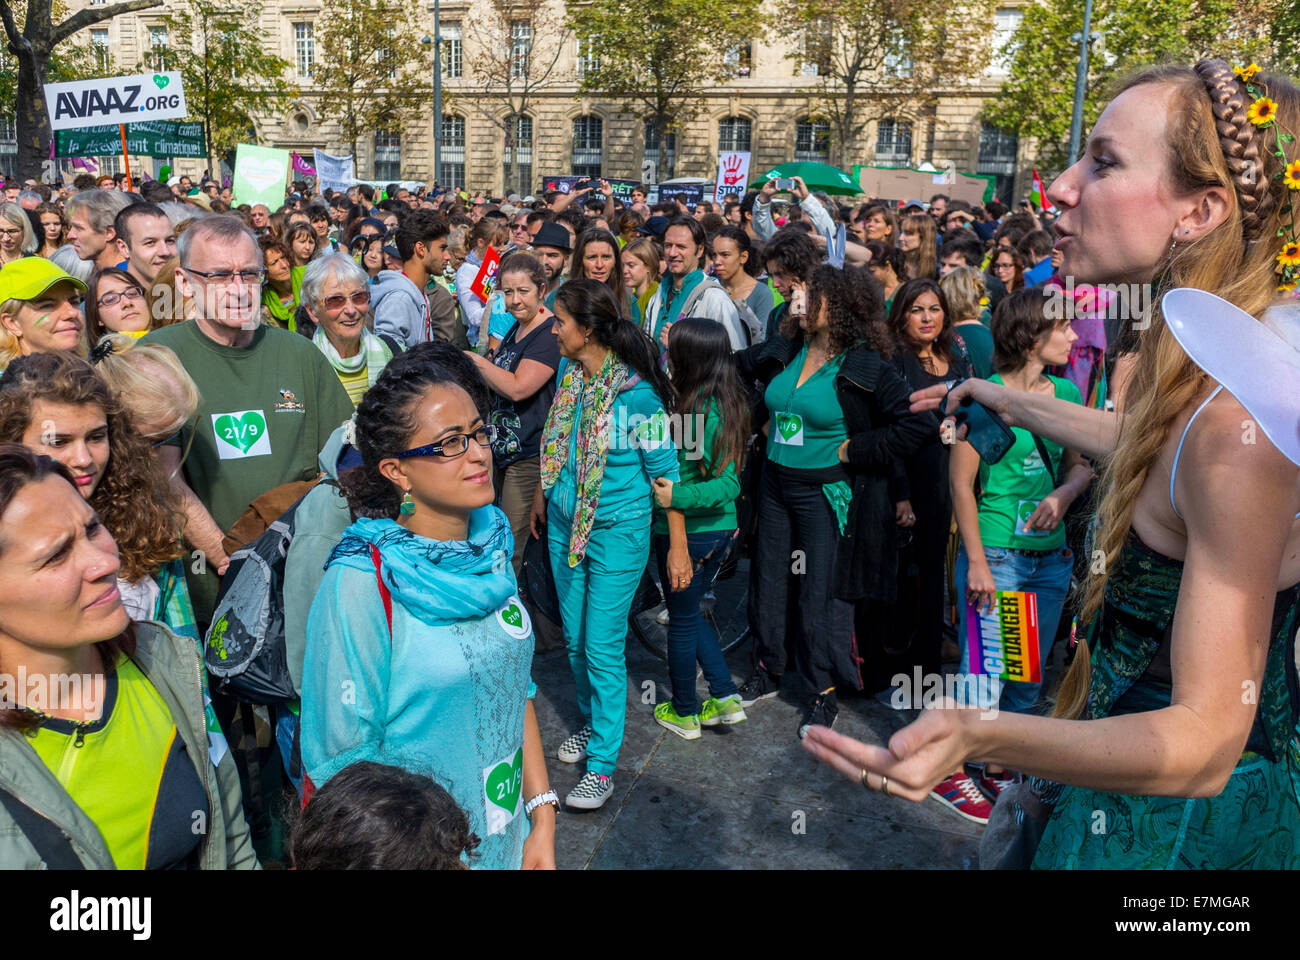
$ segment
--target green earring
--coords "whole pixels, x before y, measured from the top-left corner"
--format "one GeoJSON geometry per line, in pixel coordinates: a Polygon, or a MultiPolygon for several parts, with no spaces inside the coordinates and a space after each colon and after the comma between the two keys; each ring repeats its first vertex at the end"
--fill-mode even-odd
{"type": "Polygon", "coordinates": [[[404,516],[409,516],[415,512],[415,502],[409,490],[404,492],[399,509],[400,514],[404,516]]]}

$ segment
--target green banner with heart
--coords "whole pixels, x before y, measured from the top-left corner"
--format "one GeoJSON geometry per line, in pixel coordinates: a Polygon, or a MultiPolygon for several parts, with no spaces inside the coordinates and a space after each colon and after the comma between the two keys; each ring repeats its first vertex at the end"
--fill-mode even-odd
{"type": "Polygon", "coordinates": [[[288,151],[245,144],[238,144],[233,179],[233,192],[236,203],[263,204],[274,210],[283,204],[286,196],[285,189],[289,176],[290,155],[288,151]]]}

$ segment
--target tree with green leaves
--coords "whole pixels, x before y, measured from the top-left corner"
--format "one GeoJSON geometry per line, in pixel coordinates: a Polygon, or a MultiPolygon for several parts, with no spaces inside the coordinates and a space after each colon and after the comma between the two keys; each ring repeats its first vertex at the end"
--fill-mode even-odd
{"type": "Polygon", "coordinates": [[[832,162],[843,165],[854,159],[853,152],[868,122],[889,118],[907,118],[922,115],[937,102],[939,90],[983,72],[988,62],[996,0],[779,0],[776,17],[787,34],[801,38],[787,56],[795,62],[796,74],[817,77],[818,116],[830,126],[832,162]]]}
{"type": "MultiPolygon", "coordinates": [[[[0,0],[0,17],[8,43],[8,50],[17,60],[10,71],[13,100],[16,106],[17,148],[17,173],[22,178],[40,178],[48,158],[52,133],[43,88],[46,83],[97,76],[96,62],[88,43],[69,42],[83,29],[125,13],[161,5],[162,0],[125,0],[100,6],[88,6],[69,16],[62,0],[28,0],[25,9],[19,9],[9,0],[0,0]]],[[[5,81],[0,76],[0,92],[4,92],[5,81]]]]}
{"type": "Polygon", "coordinates": [[[327,0],[316,21],[315,38],[316,57],[312,73],[313,83],[321,95],[321,111],[339,124],[343,141],[350,143],[352,156],[356,159],[358,140],[380,129],[399,127],[427,95],[431,82],[431,56],[419,39],[423,36],[415,0],[327,0]]]}
{"type": "MultiPolygon", "coordinates": [[[[1089,58],[1083,116],[1084,136],[1095,122],[1115,86],[1123,76],[1144,65],[1165,62],[1190,63],[1207,56],[1221,57],[1232,63],[1256,61],[1265,66],[1271,65],[1269,31],[1279,14],[1277,0],[1094,0],[1091,31],[1101,35],[1089,58]]],[[[989,124],[1037,142],[1038,167],[1046,180],[1066,166],[1079,44],[1069,38],[1082,32],[1083,5],[1076,0],[1047,0],[1025,8],[1024,21],[999,53],[1008,64],[1008,75],[995,99],[984,108],[983,117],[989,124]]]]}
{"type": "Polygon", "coordinates": [[[553,82],[556,65],[568,34],[562,8],[551,0],[477,0],[467,20],[472,40],[468,64],[476,89],[487,96],[470,98],[482,116],[503,131],[505,144],[505,192],[515,191],[522,195],[532,192],[532,184],[525,181],[519,154],[521,141],[530,135],[523,125],[533,123],[527,115],[529,107],[540,91],[553,82]],[[506,108],[503,115],[499,108],[503,100],[506,108]]]}
{"type": "Polygon", "coordinates": [[[570,8],[569,21],[587,56],[579,85],[583,92],[622,99],[624,110],[644,117],[656,133],[659,144],[666,144],[668,133],[693,118],[702,109],[707,91],[735,76],[734,57],[727,55],[763,31],[763,18],[756,0],[594,0],[588,5],[570,8]]]}
{"type": "Polygon", "coordinates": [[[210,170],[217,171],[217,160],[247,139],[253,115],[280,109],[299,91],[284,77],[290,63],[265,49],[265,40],[258,28],[261,10],[258,0],[243,0],[238,4],[216,0],[183,0],[165,17],[170,47],[182,53],[175,66],[181,72],[190,118],[203,123],[210,170]]]}

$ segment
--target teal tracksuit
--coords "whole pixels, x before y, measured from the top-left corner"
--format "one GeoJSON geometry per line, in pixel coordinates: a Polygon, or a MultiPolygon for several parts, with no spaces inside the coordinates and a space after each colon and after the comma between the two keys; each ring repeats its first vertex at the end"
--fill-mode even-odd
{"type": "Polygon", "coordinates": [[[563,630],[582,717],[594,730],[587,747],[587,770],[611,776],[622,742],[627,700],[627,674],[624,648],[630,607],[649,555],[653,509],[652,479],[662,477],[679,480],[677,453],[667,432],[662,403],[649,384],[632,376],[616,399],[610,416],[610,444],[594,523],[584,558],[573,569],[567,564],[576,496],[577,429],[572,431],[565,465],[549,496],[547,529],[550,556],[563,622],[563,630]]]}

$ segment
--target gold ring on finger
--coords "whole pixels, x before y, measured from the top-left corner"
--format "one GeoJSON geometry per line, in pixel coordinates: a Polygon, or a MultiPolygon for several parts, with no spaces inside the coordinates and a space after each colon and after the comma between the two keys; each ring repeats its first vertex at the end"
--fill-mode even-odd
{"type": "Polygon", "coordinates": [[[882,776],[882,780],[881,791],[885,796],[890,796],[887,776],[882,776]]]}
{"type": "Polygon", "coordinates": [[[864,767],[861,772],[860,780],[865,789],[871,789],[869,785],[868,776],[868,772],[864,767]]]}

